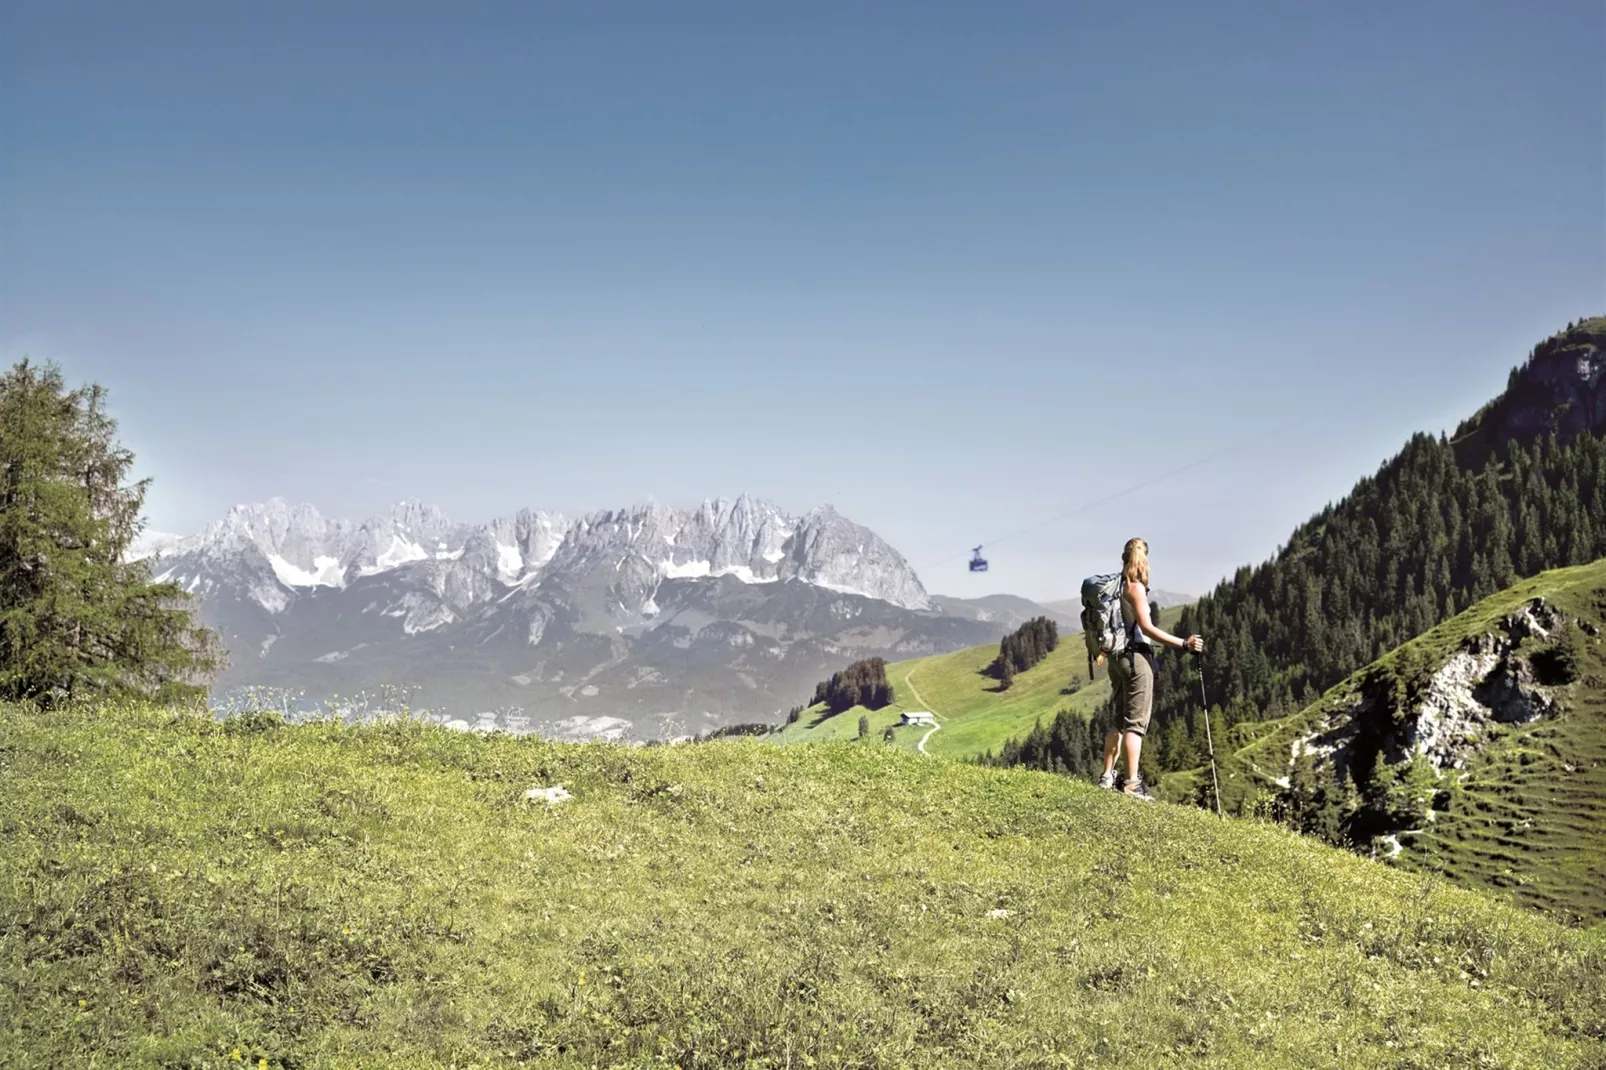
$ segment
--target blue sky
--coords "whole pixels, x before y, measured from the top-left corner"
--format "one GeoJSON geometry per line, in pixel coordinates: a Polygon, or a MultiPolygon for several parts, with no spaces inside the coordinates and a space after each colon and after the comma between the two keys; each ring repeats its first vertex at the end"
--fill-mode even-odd
{"type": "Polygon", "coordinates": [[[798,512],[826,500],[894,542],[936,592],[1067,597],[1133,533],[1150,539],[1158,586],[1195,592],[1273,551],[1290,529],[1392,454],[1413,430],[1446,430],[1494,394],[1532,344],[1578,316],[1606,311],[1606,12],[1600,3],[1143,4],[87,3],[0,1],[0,358],[55,359],[72,379],[102,381],[145,476],[152,527],[185,531],[275,493],[354,519],[413,496],[475,521],[530,505],[569,511],[752,493],[798,512]],[[1260,442],[1116,502],[1088,503],[1260,435],[1260,442]],[[972,577],[961,558],[983,541],[994,569],[972,577]]]}

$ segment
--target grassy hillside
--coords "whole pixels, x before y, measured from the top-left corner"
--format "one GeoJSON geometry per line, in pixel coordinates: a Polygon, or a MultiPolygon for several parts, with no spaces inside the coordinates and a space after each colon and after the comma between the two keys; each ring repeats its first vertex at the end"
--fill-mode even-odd
{"type": "MultiPolygon", "coordinates": [[[[1440,873],[1467,886],[1502,890],[1526,905],[1588,920],[1606,919],[1606,647],[1598,636],[1606,619],[1606,559],[1591,564],[1546,572],[1506,589],[1400,647],[1338,685],[1301,713],[1274,722],[1236,726],[1230,746],[1220,750],[1224,800],[1230,808],[1243,808],[1251,796],[1276,791],[1275,778],[1284,776],[1294,743],[1332,712],[1348,708],[1362,692],[1407,696],[1468,638],[1494,630],[1496,622],[1541,596],[1574,619],[1596,629],[1596,638],[1579,631],[1577,680],[1558,692],[1562,713],[1525,725],[1496,728],[1485,749],[1458,783],[1447,777],[1432,820],[1419,835],[1400,836],[1399,866],[1440,873]]],[[[1184,798],[1204,771],[1168,775],[1159,786],[1162,797],[1184,798]]]]}
{"type": "MultiPolygon", "coordinates": [[[[856,708],[831,717],[823,706],[810,707],[792,724],[770,738],[786,743],[856,739],[860,715],[868,715],[871,731],[867,742],[882,746],[885,728],[895,725],[904,709],[932,711],[942,727],[935,733],[918,726],[895,728],[894,746],[913,751],[921,739],[926,739],[926,753],[957,758],[975,757],[1029,731],[1039,718],[1049,722],[1063,708],[1090,714],[1109,698],[1107,675],[1101,668],[1091,685],[1087,680],[1085,644],[1080,635],[1061,636],[1058,647],[1029,671],[1018,674],[1008,692],[996,691],[997,681],[982,674],[998,653],[997,643],[891,664],[886,668],[896,696],[895,704],[877,712],[856,708]]],[[[1171,628],[1180,616],[1181,606],[1161,611],[1161,627],[1171,628]]]]}
{"type": "Polygon", "coordinates": [[[361,728],[230,723],[139,708],[32,713],[0,708],[0,1046],[7,1066],[865,1067],[1162,1065],[1228,1067],[1582,1067],[1606,1061],[1606,948],[1600,939],[1429,878],[1406,875],[1279,830],[1167,805],[1148,806],[1051,775],[986,769],[868,746],[771,747],[746,740],[649,749],[468,736],[409,723],[361,728]],[[555,809],[525,801],[527,789],[559,783],[575,796],[555,809]]]}

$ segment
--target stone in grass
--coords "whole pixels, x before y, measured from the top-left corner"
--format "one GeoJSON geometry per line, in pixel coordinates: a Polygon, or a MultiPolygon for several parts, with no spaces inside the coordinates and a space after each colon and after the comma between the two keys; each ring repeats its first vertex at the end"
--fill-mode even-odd
{"type": "Polygon", "coordinates": [[[558,805],[570,800],[574,797],[561,785],[556,786],[531,788],[525,794],[525,799],[532,803],[543,803],[550,807],[558,805]]]}

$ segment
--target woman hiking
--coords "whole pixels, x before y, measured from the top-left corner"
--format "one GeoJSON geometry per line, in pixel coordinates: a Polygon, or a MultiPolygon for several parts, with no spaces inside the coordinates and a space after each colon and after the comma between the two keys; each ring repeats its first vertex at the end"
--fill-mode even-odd
{"type": "Polygon", "coordinates": [[[1147,543],[1139,537],[1126,542],[1122,555],[1122,619],[1130,637],[1124,652],[1113,657],[1108,668],[1119,726],[1107,732],[1104,749],[1104,770],[1098,785],[1109,790],[1115,787],[1115,761],[1124,741],[1127,773],[1123,791],[1128,795],[1151,801],[1139,772],[1139,756],[1151,715],[1155,677],[1154,664],[1156,644],[1198,653],[1203,651],[1203,639],[1195,634],[1184,640],[1163,630],[1152,619],[1148,594],[1150,578],[1147,543]]]}

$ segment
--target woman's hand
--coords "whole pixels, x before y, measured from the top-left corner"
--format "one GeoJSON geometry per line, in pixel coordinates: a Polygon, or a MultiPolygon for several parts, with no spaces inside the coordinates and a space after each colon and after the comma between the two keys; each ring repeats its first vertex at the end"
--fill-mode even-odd
{"type": "Polygon", "coordinates": [[[1202,637],[1198,635],[1191,635],[1184,641],[1183,646],[1185,651],[1197,654],[1202,652],[1204,648],[1204,643],[1202,637]]]}

